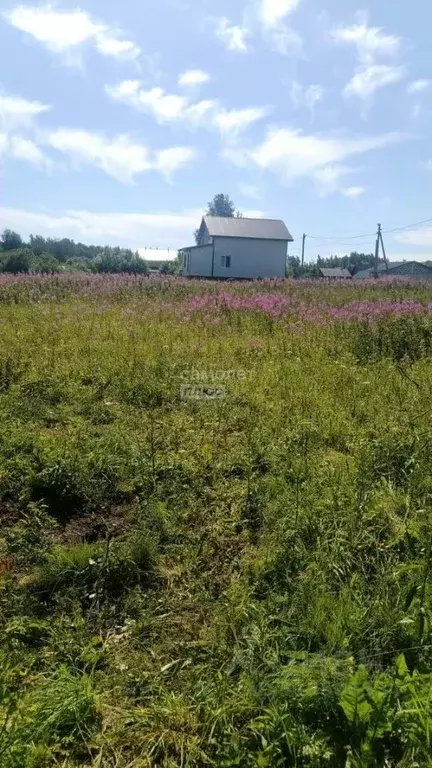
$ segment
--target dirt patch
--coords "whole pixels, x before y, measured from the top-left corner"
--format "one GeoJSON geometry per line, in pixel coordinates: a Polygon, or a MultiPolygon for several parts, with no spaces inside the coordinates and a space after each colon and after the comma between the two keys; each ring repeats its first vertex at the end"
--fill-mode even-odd
{"type": "Polygon", "coordinates": [[[22,508],[19,504],[12,502],[6,501],[2,501],[0,504],[0,526],[3,531],[7,528],[11,527],[17,523],[22,516],[22,508]]]}
{"type": "Polygon", "coordinates": [[[108,536],[115,537],[125,534],[133,527],[134,515],[130,507],[119,506],[104,509],[85,515],[72,518],[66,525],[56,532],[55,537],[57,543],[64,545],[69,545],[85,541],[91,543],[104,539],[108,536]]]}

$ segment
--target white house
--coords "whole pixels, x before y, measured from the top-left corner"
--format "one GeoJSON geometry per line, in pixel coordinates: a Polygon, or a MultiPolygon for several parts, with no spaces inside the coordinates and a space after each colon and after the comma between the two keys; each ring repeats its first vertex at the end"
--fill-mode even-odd
{"type": "Polygon", "coordinates": [[[199,231],[197,245],[181,249],[179,254],[183,264],[183,275],[194,277],[245,279],[270,278],[280,278],[285,276],[288,243],[294,240],[282,220],[257,219],[238,217],[229,218],[209,216],[204,216],[199,231]]]}

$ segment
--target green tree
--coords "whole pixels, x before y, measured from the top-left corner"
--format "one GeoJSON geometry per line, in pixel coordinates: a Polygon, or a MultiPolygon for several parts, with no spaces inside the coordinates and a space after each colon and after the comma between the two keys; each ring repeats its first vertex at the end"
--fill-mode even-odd
{"type": "Polygon", "coordinates": [[[31,249],[36,256],[40,256],[42,254],[46,252],[46,241],[44,237],[40,235],[34,235],[30,234],[30,245],[31,249]]]}
{"type": "Polygon", "coordinates": [[[95,261],[96,272],[110,273],[148,274],[148,267],[146,261],[139,256],[138,253],[133,253],[129,250],[123,251],[115,249],[106,248],[102,254],[95,261]]]}
{"type": "Polygon", "coordinates": [[[31,270],[37,273],[46,274],[53,274],[59,272],[60,266],[58,261],[52,254],[46,253],[42,253],[42,254],[35,256],[35,258],[31,260],[31,270]]]}
{"type": "MultiPolygon", "coordinates": [[[[238,217],[242,217],[242,213],[240,211],[236,211],[236,207],[234,203],[227,194],[219,193],[214,196],[214,197],[207,205],[206,215],[229,218],[238,217]]],[[[194,233],[195,242],[199,244],[200,227],[194,233]]]]}
{"type": "Polygon", "coordinates": [[[300,260],[297,256],[288,256],[286,266],[286,277],[296,277],[302,275],[302,270],[300,260]]]}
{"type": "Polygon", "coordinates": [[[219,192],[208,204],[207,211],[207,215],[222,217],[234,217],[236,214],[236,208],[234,203],[229,196],[219,192]]]}
{"type": "Polygon", "coordinates": [[[2,271],[15,274],[29,271],[30,269],[32,254],[31,250],[27,248],[21,248],[4,253],[4,259],[2,265],[2,271]]]}
{"type": "Polygon", "coordinates": [[[0,237],[0,249],[4,251],[13,251],[22,247],[23,243],[21,236],[17,233],[9,229],[5,229],[0,237]]]}
{"type": "Polygon", "coordinates": [[[175,273],[175,261],[165,261],[160,268],[160,274],[166,275],[175,273]]]}

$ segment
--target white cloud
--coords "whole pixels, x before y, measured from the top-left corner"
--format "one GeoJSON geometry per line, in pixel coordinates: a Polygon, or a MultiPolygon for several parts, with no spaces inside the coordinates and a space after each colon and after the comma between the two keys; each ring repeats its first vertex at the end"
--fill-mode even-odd
{"type": "Polygon", "coordinates": [[[156,213],[128,213],[112,211],[103,213],[79,210],[67,210],[63,212],[29,210],[3,207],[0,211],[0,219],[8,227],[18,232],[27,239],[31,233],[54,237],[68,237],[91,244],[98,244],[108,242],[140,249],[146,246],[177,249],[192,241],[192,234],[199,223],[201,216],[201,210],[186,210],[175,213],[160,212],[156,213]]]}
{"type": "Polygon", "coordinates": [[[210,81],[210,75],[206,72],[202,70],[197,69],[195,70],[188,70],[181,74],[178,79],[178,85],[182,87],[183,86],[198,86],[210,81]]]}
{"type": "Polygon", "coordinates": [[[240,133],[254,123],[264,118],[269,112],[268,108],[263,108],[257,107],[255,108],[249,108],[228,110],[222,109],[214,115],[214,121],[221,133],[227,138],[237,138],[240,133]]]}
{"type": "Polygon", "coordinates": [[[301,58],[304,54],[304,41],[300,34],[286,24],[280,24],[265,31],[264,36],[270,47],[278,53],[293,58],[301,58]]]}
{"type": "Polygon", "coordinates": [[[9,11],[2,13],[7,22],[21,31],[31,36],[49,49],[52,53],[66,55],[66,63],[79,63],[78,51],[86,44],[93,44],[101,54],[118,58],[122,57],[135,59],[140,55],[140,49],[133,42],[123,39],[120,33],[104,24],[94,20],[84,11],[78,8],[70,11],[59,11],[49,4],[38,6],[19,5],[9,11]]]}
{"type": "Polygon", "coordinates": [[[356,199],[364,195],[367,191],[366,187],[360,186],[350,186],[350,187],[342,189],[341,192],[344,196],[350,199],[356,199]]]}
{"type": "Polygon", "coordinates": [[[0,133],[0,157],[10,157],[17,160],[21,160],[29,163],[39,168],[50,168],[52,164],[49,158],[48,159],[34,141],[20,135],[9,136],[5,133],[0,133]]]}
{"type": "Polygon", "coordinates": [[[302,57],[304,50],[304,41],[300,34],[283,21],[296,10],[300,3],[300,0],[258,0],[258,4],[256,12],[256,18],[257,22],[263,29],[264,38],[269,46],[278,53],[295,58],[302,57]]]}
{"type": "Polygon", "coordinates": [[[192,148],[175,147],[157,151],[151,150],[145,145],[137,142],[126,134],[121,134],[111,137],[105,135],[84,130],[78,130],[63,128],[52,132],[47,139],[48,143],[55,149],[68,157],[75,166],[92,165],[99,168],[109,175],[124,183],[132,183],[136,175],[154,170],[169,176],[177,170],[194,159],[196,153],[192,148]]]}
{"type": "Polygon", "coordinates": [[[49,161],[34,141],[20,136],[13,136],[9,141],[9,152],[15,159],[24,160],[37,167],[50,167],[50,162],[49,161]]]}
{"type": "Polygon", "coordinates": [[[399,65],[397,61],[401,51],[402,39],[398,36],[385,33],[381,28],[370,26],[364,21],[351,26],[339,27],[331,32],[332,39],[338,44],[346,44],[354,46],[357,52],[358,65],[354,75],[345,86],[344,96],[354,96],[364,100],[371,99],[377,90],[400,81],[406,76],[405,68],[399,65]],[[383,60],[388,60],[384,64],[383,60]]]}
{"type": "Polygon", "coordinates": [[[101,54],[118,58],[122,58],[137,59],[142,50],[131,41],[112,38],[102,36],[98,38],[96,46],[98,50],[101,54]]]}
{"type": "Polygon", "coordinates": [[[103,26],[94,23],[86,13],[78,9],[70,12],[60,12],[53,9],[50,5],[39,6],[28,6],[20,5],[10,11],[4,13],[4,17],[9,23],[25,33],[29,34],[55,52],[59,52],[72,47],[80,45],[87,41],[97,37],[103,32],[103,26]]]}
{"type": "Polygon", "coordinates": [[[300,34],[285,22],[286,18],[296,10],[301,0],[253,0],[244,12],[242,26],[232,24],[228,18],[224,17],[217,20],[215,29],[216,37],[230,50],[245,54],[249,49],[249,39],[260,33],[269,47],[280,54],[294,58],[302,57],[304,53],[304,41],[300,34]]]}
{"type": "Polygon", "coordinates": [[[216,107],[217,102],[210,100],[205,100],[191,104],[188,97],[175,94],[167,94],[162,88],[156,87],[146,91],[141,88],[141,82],[134,80],[126,80],[115,86],[106,86],[106,92],[113,100],[125,103],[137,110],[152,114],[158,122],[162,124],[180,121],[188,122],[193,125],[200,125],[208,113],[216,107]]]}
{"type": "Polygon", "coordinates": [[[191,125],[196,126],[210,125],[213,114],[218,107],[218,102],[214,100],[202,100],[188,106],[184,113],[184,117],[191,125]]]}
{"type": "Polygon", "coordinates": [[[251,199],[256,200],[261,200],[261,195],[260,188],[256,185],[244,183],[238,183],[238,187],[240,194],[251,199]]]}
{"type": "Polygon", "coordinates": [[[344,93],[347,96],[355,96],[364,99],[368,99],[374,95],[376,91],[384,87],[401,81],[405,75],[405,69],[401,66],[393,66],[382,64],[373,64],[358,71],[345,86],[344,93]]]}
{"type": "Polygon", "coordinates": [[[313,177],[316,187],[317,194],[322,197],[325,197],[339,192],[343,195],[346,188],[343,187],[342,180],[343,178],[353,172],[353,169],[342,164],[333,163],[316,168],[313,173],[313,177]]]}
{"type": "Polygon", "coordinates": [[[293,81],[290,93],[291,101],[294,109],[300,109],[304,107],[308,110],[312,119],[314,116],[316,105],[324,99],[325,90],[321,85],[315,84],[306,87],[302,85],[297,81],[293,81]]]}
{"type": "Polygon", "coordinates": [[[420,93],[428,89],[431,85],[431,81],[427,79],[419,79],[408,84],[407,91],[410,94],[415,94],[420,93]]]}
{"type": "Polygon", "coordinates": [[[196,102],[191,101],[187,96],[166,93],[162,88],[142,89],[139,81],[133,80],[127,80],[116,85],[106,87],[106,92],[113,100],[125,103],[137,110],[151,113],[160,124],[179,122],[184,122],[193,127],[216,127],[225,138],[236,138],[240,133],[254,123],[267,115],[269,111],[269,107],[251,107],[229,110],[222,106],[218,100],[203,100],[196,102]]]}
{"type": "Polygon", "coordinates": [[[395,235],[395,240],[414,246],[425,247],[432,248],[432,226],[423,226],[416,229],[406,231],[395,235]]]}
{"type": "Polygon", "coordinates": [[[324,94],[325,92],[323,86],[317,85],[312,85],[307,88],[304,94],[306,106],[313,115],[315,108],[316,104],[323,100],[324,94]]]}
{"type": "Polygon", "coordinates": [[[377,58],[396,58],[400,51],[402,40],[397,36],[384,33],[379,27],[369,27],[365,22],[351,26],[341,27],[333,30],[331,34],[334,41],[338,43],[354,45],[357,49],[359,61],[365,65],[373,64],[377,58]]]}
{"type": "Polygon", "coordinates": [[[273,172],[285,183],[291,183],[302,178],[312,179],[317,187],[319,194],[328,194],[345,189],[341,179],[353,171],[344,164],[347,159],[391,145],[406,138],[403,134],[393,133],[360,138],[328,134],[305,134],[300,131],[287,128],[274,128],[269,130],[263,143],[251,149],[237,148],[226,149],[223,155],[242,168],[252,164],[261,169],[273,172]]]}
{"type": "Polygon", "coordinates": [[[40,167],[48,167],[49,162],[35,142],[31,139],[21,134],[32,131],[36,117],[51,109],[49,106],[36,101],[31,101],[16,96],[0,95],[0,153],[5,156],[7,155],[19,160],[23,160],[40,167]]]}
{"type": "Polygon", "coordinates": [[[18,127],[29,127],[37,116],[45,112],[50,110],[50,106],[41,103],[37,101],[30,101],[20,97],[4,95],[0,95],[0,127],[8,131],[13,130],[18,127]]]}
{"type": "Polygon", "coordinates": [[[295,11],[301,0],[260,0],[258,15],[266,27],[273,27],[277,25],[288,15],[295,11]]]}
{"type": "Polygon", "coordinates": [[[265,212],[260,209],[248,209],[243,211],[243,216],[246,218],[261,218],[265,217],[265,212]]]}
{"type": "Polygon", "coordinates": [[[219,20],[216,26],[216,35],[228,50],[240,53],[246,53],[248,50],[248,38],[250,37],[251,33],[248,28],[235,25],[231,25],[228,19],[224,17],[219,20]]]}
{"type": "Polygon", "coordinates": [[[188,99],[183,96],[168,94],[161,88],[155,87],[147,91],[141,88],[140,82],[127,80],[120,83],[116,86],[111,87],[107,87],[106,91],[113,100],[120,101],[127,103],[135,108],[152,113],[159,123],[164,123],[175,121],[182,119],[188,104],[188,99]]]}
{"type": "Polygon", "coordinates": [[[174,147],[162,150],[161,150],[156,153],[154,164],[154,168],[169,178],[184,166],[188,165],[197,157],[197,153],[195,149],[184,147],[174,147]]]}

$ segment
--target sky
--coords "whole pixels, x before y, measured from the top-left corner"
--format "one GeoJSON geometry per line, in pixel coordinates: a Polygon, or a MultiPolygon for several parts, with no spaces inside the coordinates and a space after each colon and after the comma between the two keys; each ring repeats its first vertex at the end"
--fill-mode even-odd
{"type": "Polygon", "coordinates": [[[377,0],[362,8],[353,0],[124,0],[119,4],[90,0],[36,4],[0,0],[0,229],[12,228],[27,238],[30,233],[135,248],[175,249],[193,244],[193,234],[210,199],[218,192],[229,194],[243,215],[283,219],[294,237],[290,253],[300,254],[302,234],[306,233],[306,259],[353,251],[372,252],[378,220],[382,225],[389,258],[426,260],[432,253],[432,201],[432,59],[429,52],[432,5],[425,0],[397,3],[392,0],[377,0]]]}

